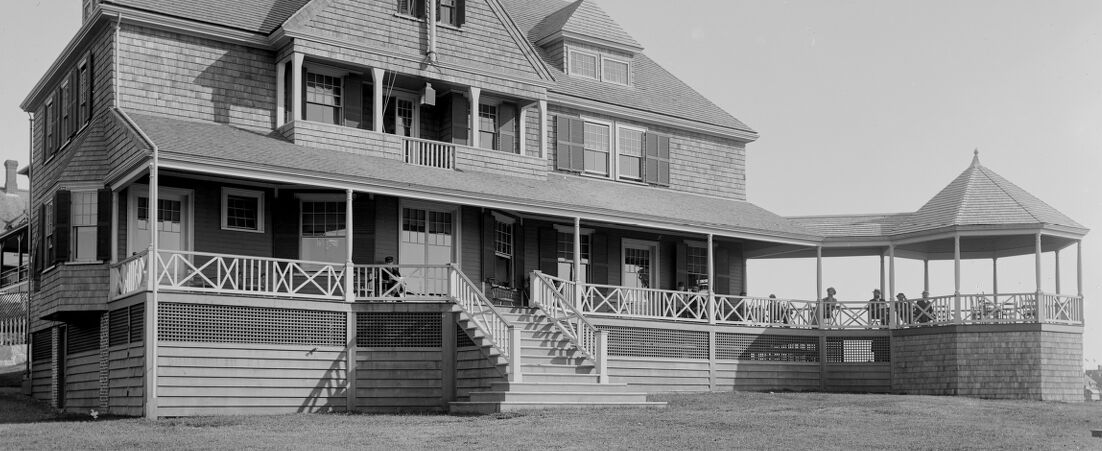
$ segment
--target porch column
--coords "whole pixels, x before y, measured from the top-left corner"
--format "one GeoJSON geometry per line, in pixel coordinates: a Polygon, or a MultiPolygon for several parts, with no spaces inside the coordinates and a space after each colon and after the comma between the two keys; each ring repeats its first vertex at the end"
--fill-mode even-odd
{"type": "Polygon", "coordinates": [[[470,142],[470,146],[476,148],[480,147],[479,120],[479,105],[481,88],[471,86],[469,89],[470,111],[469,118],[470,142]]]}
{"type": "Polygon", "coordinates": [[[1076,244],[1077,248],[1077,296],[1082,297],[1083,295],[1083,285],[1082,281],[1083,277],[1082,268],[1082,253],[1081,240],[1077,240],[1076,244]]]}
{"type": "MultiPolygon", "coordinates": [[[[120,261],[118,257],[119,208],[119,192],[113,189],[111,195],[112,197],[112,217],[110,221],[111,225],[111,238],[110,242],[111,250],[111,263],[120,261]]],[[[23,267],[21,263],[19,267],[23,267]]]]}
{"type": "Polygon", "coordinates": [[[157,364],[158,297],[159,273],[160,266],[158,253],[159,195],[159,176],[157,152],[154,148],[150,166],[150,179],[148,197],[148,215],[150,235],[149,253],[147,255],[149,262],[148,274],[150,294],[148,303],[145,309],[145,325],[144,331],[145,355],[145,366],[144,371],[145,395],[144,413],[146,418],[157,419],[157,364]]]}
{"type": "Polygon", "coordinates": [[[815,324],[819,324],[822,328],[821,322],[823,321],[823,307],[821,299],[822,297],[822,287],[823,283],[822,270],[822,246],[816,246],[816,294],[815,298],[816,306],[816,317],[815,324]]]}
{"type": "Polygon", "coordinates": [[[954,238],[954,321],[958,324],[962,322],[960,288],[961,282],[960,247],[960,235],[955,233],[954,238]]]}
{"type": "Polygon", "coordinates": [[[518,106],[518,128],[519,141],[518,146],[518,153],[523,156],[527,154],[526,148],[527,138],[526,140],[527,132],[527,128],[526,121],[528,108],[527,105],[523,106],[518,106]]]}
{"type": "Polygon", "coordinates": [[[709,233],[707,236],[707,248],[708,252],[707,256],[708,278],[709,283],[708,296],[708,316],[709,324],[716,324],[715,284],[714,251],[714,235],[709,233]]]}
{"type": "Polygon", "coordinates": [[[992,257],[992,276],[993,288],[992,286],[993,295],[997,301],[998,290],[997,263],[998,257],[992,257]]]}
{"type": "Polygon", "coordinates": [[[1055,260],[1054,264],[1055,276],[1055,294],[1061,294],[1061,281],[1060,258],[1060,250],[1054,250],[1055,260]]]}
{"type": "Polygon", "coordinates": [[[884,298],[889,308],[889,328],[895,328],[898,323],[897,310],[898,309],[889,307],[895,305],[894,294],[896,292],[895,275],[895,256],[894,245],[889,245],[888,252],[889,250],[889,289],[884,298]]]}
{"type": "Polygon", "coordinates": [[[1035,235],[1035,266],[1036,302],[1037,310],[1036,314],[1038,322],[1043,322],[1045,319],[1045,306],[1042,299],[1042,236],[1039,230],[1035,235]]]}
{"type": "Polygon", "coordinates": [[[930,288],[929,279],[929,259],[924,257],[923,262],[923,278],[924,282],[923,289],[925,292],[929,292],[930,288]]]}
{"type": "Polygon", "coordinates": [[[294,53],[292,57],[292,87],[291,91],[292,97],[292,111],[293,115],[292,120],[305,119],[302,103],[303,103],[303,96],[301,95],[303,88],[303,70],[304,54],[300,53],[294,53]]]}
{"type": "Polygon", "coordinates": [[[890,293],[887,289],[885,274],[885,256],[883,251],[879,256],[879,263],[880,267],[879,280],[880,280],[879,287],[880,290],[884,299],[890,299],[890,293]]]}
{"type": "Polygon", "coordinates": [[[285,65],[288,59],[284,59],[275,64],[277,80],[276,87],[276,116],[275,120],[276,128],[286,123],[286,102],[287,100],[285,96],[286,92],[286,76],[285,65]]]}
{"type": "Polygon", "coordinates": [[[373,83],[373,94],[372,98],[373,102],[372,108],[373,130],[378,133],[383,133],[384,116],[383,105],[383,90],[385,71],[380,68],[372,68],[371,72],[373,83]]]}
{"type": "Polygon", "coordinates": [[[346,189],[346,221],[345,225],[346,235],[346,262],[344,282],[344,298],[346,302],[355,302],[355,297],[353,279],[355,276],[353,258],[353,193],[352,189],[346,189]]]}
{"type": "Polygon", "coordinates": [[[548,154],[548,108],[546,100],[539,100],[538,103],[540,124],[539,128],[540,132],[539,146],[541,159],[546,159],[548,154]]]}
{"type": "Polygon", "coordinates": [[[574,293],[576,307],[580,311],[582,307],[582,288],[580,275],[581,271],[580,218],[575,216],[574,221],[573,246],[573,264],[574,268],[573,275],[573,281],[575,286],[574,293]]]}

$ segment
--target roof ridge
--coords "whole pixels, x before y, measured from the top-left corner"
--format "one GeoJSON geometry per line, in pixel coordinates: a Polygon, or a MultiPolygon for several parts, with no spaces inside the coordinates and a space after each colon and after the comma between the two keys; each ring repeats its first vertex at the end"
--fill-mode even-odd
{"type": "Polygon", "coordinates": [[[960,193],[959,200],[955,206],[955,211],[952,217],[952,224],[958,224],[962,221],[963,214],[966,210],[965,205],[968,203],[969,193],[974,186],[975,173],[976,165],[971,165],[957,178],[968,176],[964,183],[964,186],[960,193]]]}
{"type": "Polygon", "coordinates": [[[982,165],[977,165],[981,172],[1001,191],[1038,223],[1044,223],[1044,221],[1040,218],[1027,206],[1020,201],[1017,197],[1012,194],[1002,185],[998,179],[1002,179],[1009,183],[1009,181],[1004,179],[1000,176],[982,165]],[[992,177],[993,174],[996,177],[992,177]]]}

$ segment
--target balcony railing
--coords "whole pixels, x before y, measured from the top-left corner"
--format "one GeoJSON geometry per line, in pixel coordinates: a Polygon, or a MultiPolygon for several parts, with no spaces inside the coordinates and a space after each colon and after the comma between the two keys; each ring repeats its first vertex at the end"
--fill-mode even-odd
{"type": "Polygon", "coordinates": [[[456,145],[450,143],[407,137],[403,137],[404,145],[404,161],[408,164],[438,168],[443,169],[454,169],[456,158],[456,145]]]}
{"type": "Polygon", "coordinates": [[[22,282],[26,280],[29,273],[28,271],[28,267],[26,264],[8,269],[0,273],[0,291],[8,287],[22,282]]]}

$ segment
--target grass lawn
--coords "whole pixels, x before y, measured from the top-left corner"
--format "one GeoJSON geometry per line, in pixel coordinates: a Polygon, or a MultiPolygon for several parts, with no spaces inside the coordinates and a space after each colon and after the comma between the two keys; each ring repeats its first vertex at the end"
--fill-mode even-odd
{"type": "Polygon", "coordinates": [[[1102,438],[1091,438],[1090,429],[1102,429],[1102,404],[1069,404],[921,396],[766,393],[722,393],[658,396],[671,404],[662,410],[603,409],[599,410],[534,411],[477,417],[321,414],[260,417],[208,417],[157,420],[65,418],[50,420],[39,406],[13,394],[0,399],[0,447],[24,449],[116,448],[225,449],[252,448],[501,449],[530,449],[537,446],[561,449],[672,449],[695,448],[799,449],[1102,449],[1102,438]],[[19,419],[19,415],[37,415],[34,423],[19,419]]]}

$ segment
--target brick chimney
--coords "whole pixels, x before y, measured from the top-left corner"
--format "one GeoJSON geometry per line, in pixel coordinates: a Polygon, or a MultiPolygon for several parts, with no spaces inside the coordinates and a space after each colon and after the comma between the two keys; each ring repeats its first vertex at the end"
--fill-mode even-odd
{"type": "Polygon", "coordinates": [[[17,172],[18,162],[15,160],[6,160],[4,163],[6,176],[4,189],[6,193],[10,193],[14,194],[18,191],[17,172]]]}

